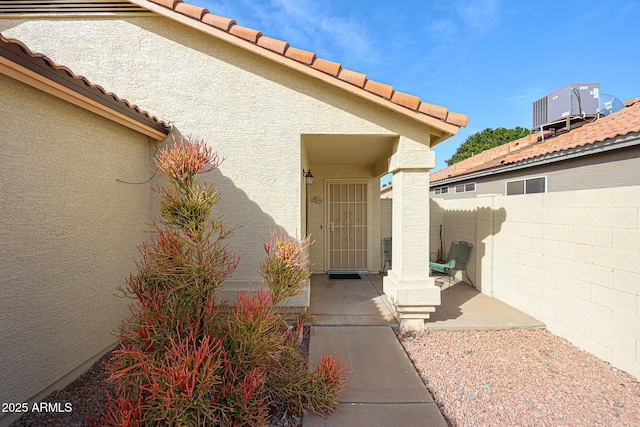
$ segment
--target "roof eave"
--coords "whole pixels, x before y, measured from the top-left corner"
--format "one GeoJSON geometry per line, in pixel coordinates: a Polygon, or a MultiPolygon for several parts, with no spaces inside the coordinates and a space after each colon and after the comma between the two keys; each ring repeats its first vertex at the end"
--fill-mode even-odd
{"type": "Polygon", "coordinates": [[[550,153],[545,155],[523,160],[509,164],[453,177],[430,182],[430,188],[488,176],[496,175],[504,173],[553,163],[615,150],[637,146],[640,146],[640,133],[630,133],[624,135],[587,145],[575,147],[571,149],[550,153]]]}
{"type": "Polygon", "coordinates": [[[426,125],[431,128],[431,134],[436,137],[432,139],[431,147],[454,135],[458,132],[459,126],[445,122],[439,119],[418,112],[394,103],[382,97],[377,96],[357,86],[331,76],[321,71],[291,59],[235,36],[224,31],[163,6],[147,0],[129,0],[134,4],[146,8],[163,16],[215,37],[234,46],[250,52],[317,79],[388,109],[426,125]]]}
{"type": "Polygon", "coordinates": [[[50,94],[103,117],[125,126],[140,133],[160,141],[166,138],[168,131],[161,130],[147,125],[118,112],[103,104],[84,96],[62,84],[53,81],[29,69],[15,63],[4,57],[0,56],[0,73],[6,75],[50,94]]]}

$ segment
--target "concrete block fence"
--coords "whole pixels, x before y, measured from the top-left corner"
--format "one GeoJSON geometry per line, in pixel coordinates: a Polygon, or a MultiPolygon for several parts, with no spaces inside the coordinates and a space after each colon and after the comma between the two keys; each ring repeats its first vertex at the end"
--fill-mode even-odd
{"type": "Polygon", "coordinates": [[[544,322],[551,332],[623,370],[640,378],[640,186],[614,188],[513,196],[479,196],[475,198],[449,200],[434,197],[431,202],[431,255],[436,254],[440,245],[439,228],[443,224],[443,244],[446,251],[453,240],[467,240],[475,245],[468,271],[475,285],[481,292],[494,297],[544,322]]]}

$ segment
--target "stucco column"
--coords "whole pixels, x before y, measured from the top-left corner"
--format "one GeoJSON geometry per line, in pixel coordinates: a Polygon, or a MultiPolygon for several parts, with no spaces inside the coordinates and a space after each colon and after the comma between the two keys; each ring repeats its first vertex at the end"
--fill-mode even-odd
{"type": "Polygon", "coordinates": [[[435,166],[435,156],[426,144],[401,137],[390,160],[389,171],[393,173],[393,229],[392,268],[383,280],[383,290],[392,303],[403,330],[424,330],[424,322],[441,302],[440,289],[429,275],[429,170],[435,166]]]}

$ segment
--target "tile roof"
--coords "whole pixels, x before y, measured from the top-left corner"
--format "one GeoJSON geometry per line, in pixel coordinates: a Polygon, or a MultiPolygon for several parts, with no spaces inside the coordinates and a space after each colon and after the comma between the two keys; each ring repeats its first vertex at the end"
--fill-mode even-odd
{"type": "Polygon", "coordinates": [[[123,115],[162,134],[167,135],[171,126],[168,123],[152,115],[126,100],[121,98],[99,86],[92,83],[84,77],[76,75],[68,68],[58,64],[44,55],[32,52],[27,46],[18,40],[7,38],[0,33],[0,57],[6,58],[10,61],[42,76],[102,105],[115,112],[123,115]]]}
{"type": "Polygon", "coordinates": [[[534,159],[555,153],[586,146],[624,135],[640,132],[640,98],[635,98],[624,103],[626,108],[586,124],[569,132],[552,137],[546,134],[544,140],[541,134],[534,134],[482,152],[430,175],[430,181],[435,182],[520,162],[534,159]]]}
{"type": "MultiPolygon", "coordinates": [[[[145,0],[157,4],[237,37],[243,40],[307,66],[340,80],[351,84],[367,92],[396,105],[401,106],[419,114],[431,117],[456,127],[466,127],[468,120],[467,115],[449,111],[444,107],[422,102],[418,97],[394,90],[392,86],[368,79],[366,75],[357,72],[342,68],[341,64],[316,57],[315,53],[291,47],[288,42],[266,37],[260,31],[238,25],[234,20],[218,16],[211,13],[203,7],[185,3],[181,0],[145,0]]],[[[144,2],[138,1],[137,3],[144,6],[144,2]]]]}

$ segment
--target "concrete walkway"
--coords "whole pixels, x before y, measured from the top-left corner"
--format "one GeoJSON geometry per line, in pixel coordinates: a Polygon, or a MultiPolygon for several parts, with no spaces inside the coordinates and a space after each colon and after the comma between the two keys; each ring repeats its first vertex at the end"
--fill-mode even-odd
{"type": "Polygon", "coordinates": [[[336,411],[327,418],[311,415],[303,420],[304,427],[328,426],[370,427],[381,426],[446,426],[447,424],[409,359],[396,338],[392,328],[398,325],[389,308],[388,301],[382,295],[382,281],[380,276],[362,275],[362,280],[329,280],[327,275],[314,275],[312,279],[310,313],[316,317],[317,325],[312,327],[309,346],[310,363],[316,365],[323,354],[337,354],[337,358],[353,371],[348,379],[348,387],[340,398],[336,411]]]}
{"type": "Polygon", "coordinates": [[[425,323],[425,328],[431,330],[475,330],[520,329],[543,328],[545,324],[494,298],[490,298],[464,282],[452,281],[450,287],[447,277],[436,276],[436,285],[441,287],[441,304],[425,323]]]}
{"type": "Polygon", "coordinates": [[[353,326],[357,325],[368,326],[390,326],[397,327],[398,323],[392,314],[391,305],[384,294],[382,288],[382,277],[378,275],[361,275],[362,279],[350,280],[330,280],[328,275],[313,275],[311,281],[311,293],[308,313],[314,316],[318,326],[353,326]]]}
{"type": "MultiPolygon", "coordinates": [[[[389,302],[382,292],[382,277],[378,275],[361,275],[362,279],[348,280],[329,280],[328,275],[313,275],[312,280],[309,313],[315,316],[317,324],[310,329],[309,357],[312,364],[317,364],[323,354],[337,354],[337,358],[352,370],[346,390],[340,398],[336,411],[326,418],[314,415],[304,418],[303,427],[332,426],[366,427],[387,426],[447,426],[446,422],[391,329],[399,326],[391,311],[389,302]]],[[[503,303],[480,293],[465,283],[453,283],[448,290],[448,279],[436,278],[436,284],[442,287],[442,303],[427,323],[428,329],[495,329],[544,327],[541,323],[503,303]]]]}

